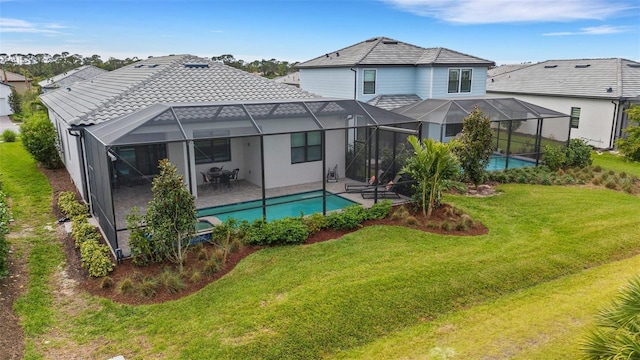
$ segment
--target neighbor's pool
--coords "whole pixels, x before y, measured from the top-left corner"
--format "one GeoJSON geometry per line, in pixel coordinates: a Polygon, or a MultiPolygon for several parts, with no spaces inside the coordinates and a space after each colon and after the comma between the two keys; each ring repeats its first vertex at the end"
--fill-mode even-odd
{"type": "MultiPolygon", "coordinates": [[[[506,165],[506,157],[502,156],[492,155],[486,168],[487,171],[491,171],[504,170],[506,165]]],[[[535,166],[535,161],[522,160],[524,159],[509,157],[508,167],[509,169],[535,166]]]]}
{"type": "MultiPolygon", "coordinates": [[[[267,207],[266,210],[267,220],[272,220],[300,216],[301,212],[305,215],[322,212],[323,204],[322,190],[307,192],[283,196],[268,198],[266,200],[267,207]]],[[[245,202],[206,208],[197,210],[197,217],[214,216],[223,221],[232,218],[239,220],[243,220],[252,221],[256,219],[262,218],[262,200],[256,200],[245,202]]],[[[330,211],[344,208],[355,203],[355,202],[326,191],[326,210],[330,211]]]]}

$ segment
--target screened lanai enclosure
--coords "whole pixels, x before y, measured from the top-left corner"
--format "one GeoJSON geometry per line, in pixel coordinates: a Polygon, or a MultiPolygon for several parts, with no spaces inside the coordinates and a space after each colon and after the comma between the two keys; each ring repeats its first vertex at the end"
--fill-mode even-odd
{"type": "Polygon", "coordinates": [[[454,100],[438,99],[429,99],[393,110],[398,113],[423,122],[422,133],[422,138],[431,138],[443,142],[449,142],[461,132],[463,127],[463,119],[478,106],[491,121],[491,126],[493,133],[494,156],[492,157],[489,170],[498,170],[508,168],[537,165],[541,162],[545,145],[560,146],[567,146],[570,136],[570,119],[569,115],[513,98],[471,98],[454,100]]]}
{"type": "Polygon", "coordinates": [[[207,227],[231,217],[246,221],[258,218],[272,219],[335,210],[357,202],[363,203],[379,200],[377,191],[367,198],[359,192],[347,191],[347,184],[365,184],[374,175],[384,182],[395,178],[401,167],[398,159],[408,156],[406,139],[410,134],[420,134],[420,121],[353,100],[318,100],[180,104],[157,104],[114,120],[84,128],[84,144],[91,210],[115,253],[129,256],[126,216],[135,205],[143,212],[152,196],[151,187],[154,176],[158,174],[158,161],[167,157],[183,177],[187,187],[196,198],[200,226],[207,227]]]}

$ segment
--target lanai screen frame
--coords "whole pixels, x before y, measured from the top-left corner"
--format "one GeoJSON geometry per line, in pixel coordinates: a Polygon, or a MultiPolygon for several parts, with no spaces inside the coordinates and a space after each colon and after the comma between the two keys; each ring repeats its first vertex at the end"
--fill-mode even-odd
{"type": "MultiPolygon", "coordinates": [[[[345,130],[356,128],[370,128],[387,131],[395,127],[415,128],[418,134],[422,123],[414,119],[354,100],[318,98],[298,100],[195,103],[157,104],[105,123],[83,128],[83,138],[86,151],[87,175],[89,183],[91,208],[115,253],[119,247],[118,232],[126,230],[116,220],[111,180],[113,176],[109,156],[110,150],[117,146],[128,146],[179,143],[188,148],[191,141],[207,139],[232,139],[258,136],[260,140],[262,203],[263,217],[266,217],[264,136],[283,135],[320,130],[322,139],[322,178],[327,165],[326,131],[345,130]],[[270,129],[275,123],[286,119],[293,120],[288,122],[289,129],[270,129]],[[211,136],[194,136],[196,130],[213,131],[211,136]],[[211,126],[224,121],[229,125],[242,125],[239,130],[229,126],[221,127],[211,126]],[[217,130],[229,132],[226,136],[213,134],[217,130]],[[153,128],[162,128],[162,132],[144,132],[153,128]],[[345,116],[339,123],[337,116],[345,116]],[[348,119],[354,119],[350,127],[348,119]],[[209,126],[197,127],[198,123],[209,126]],[[238,130],[235,134],[230,130],[238,130]]],[[[197,174],[193,176],[192,166],[196,163],[187,148],[185,176],[192,193],[197,183],[197,174]]],[[[323,200],[323,213],[326,214],[326,182],[322,180],[323,200]]]]}
{"type": "MultiPolygon", "coordinates": [[[[506,157],[505,169],[509,164],[509,158],[513,156],[512,149],[512,135],[514,131],[514,124],[526,123],[530,122],[534,125],[536,130],[532,153],[536,166],[539,165],[543,151],[543,134],[545,130],[544,119],[565,123],[555,124],[564,132],[559,136],[563,138],[557,142],[566,146],[571,137],[570,115],[546,108],[514,98],[497,98],[484,97],[482,98],[433,99],[425,100],[393,110],[393,111],[426,123],[427,134],[421,133],[422,137],[431,137],[442,142],[449,142],[445,133],[445,129],[447,125],[463,123],[463,118],[473,111],[476,104],[491,120],[493,128],[497,128],[497,135],[501,132],[501,125],[507,128],[507,140],[506,147],[502,149],[506,157]],[[434,136],[428,131],[434,124],[439,132],[434,136]]],[[[496,151],[499,147],[499,137],[496,141],[496,151]]]]}

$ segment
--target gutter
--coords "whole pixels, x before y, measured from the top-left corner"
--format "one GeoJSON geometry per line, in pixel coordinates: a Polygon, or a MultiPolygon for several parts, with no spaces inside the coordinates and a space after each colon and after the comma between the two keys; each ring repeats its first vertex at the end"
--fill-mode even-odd
{"type": "Polygon", "coordinates": [[[355,69],[352,67],[349,69],[354,72],[354,100],[357,100],[357,69],[355,69]]]}

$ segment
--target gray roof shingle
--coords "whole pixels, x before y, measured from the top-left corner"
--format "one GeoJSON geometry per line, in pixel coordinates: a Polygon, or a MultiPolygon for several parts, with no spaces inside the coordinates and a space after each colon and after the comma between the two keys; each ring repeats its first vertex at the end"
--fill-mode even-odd
{"type": "Polygon", "coordinates": [[[421,65],[478,65],[493,66],[494,62],[441,47],[435,48],[425,48],[384,37],[378,37],[363,41],[345,48],[325,54],[297,65],[298,68],[312,68],[341,67],[361,65],[410,65],[414,66],[421,65]]]}
{"type": "Polygon", "coordinates": [[[490,76],[487,81],[487,92],[514,93],[548,95],[611,99],[640,97],[640,63],[634,61],[618,58],[609,58],[607,59],[586,59],[550,60],[525,66],[519,69],[490,76]]]}
{"type": "Polygon", "coordinates": [[[43,88],[52,89],[61,88],[71,84],[86,80],[107,72],[108,71],[91,65],[85,65],[77,68],[41,81],[37,84],[43,88]]]}
{"type": "Polygon", "coordinates": [[[294,99],[313,98],[317,96],[290,86],[276,83],[270,80],[218,63],[190,55],[177,55],[173,56],[153,57],[40,96],[43,103],[70,125],[87,125],[100,123],[158,103],[186,103],[224,101],[294,99]]]}
{"type": "Polygon", "coordinates": [[[410,94],[406,95],[380,95],[368,101],[367,103],[374,106],[387,110],[393,110],[405,106],[413,104],[422,100],[420,97],[414,94],[410,94]]]}

